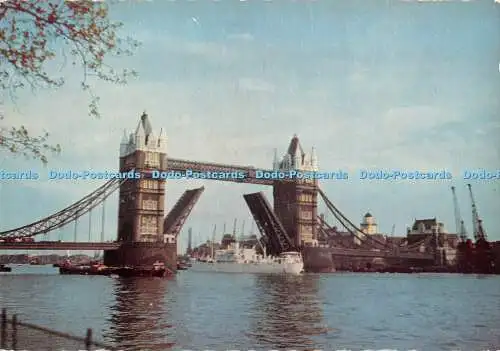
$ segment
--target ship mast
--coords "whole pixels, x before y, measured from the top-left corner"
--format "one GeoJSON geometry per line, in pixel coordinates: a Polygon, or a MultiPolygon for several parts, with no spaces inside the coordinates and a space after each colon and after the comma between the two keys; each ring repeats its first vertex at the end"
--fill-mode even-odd
{"type": "Polygon", "coordinates": [[[214,224],[213,235],[212,234],[211,247],[211,258],[214,259],[214,243],[216,234],[216,230],[217,226],[218,225],[214,224]]]}
{"type": "Polygon", "coordinates": [[[257,246],[258,244],[261,249],[262,249],[264,259],[265,258],[267,258],[267,254],[266,249],[264,244],[263,246],[261,240],[258,239],[257,242],[257,246]]]}
{"type": "Polygon", "coordinates": [[[187,255],[190,255],[192,251],[192,228],[190,227],[188,231],[188,242],[187,255]]]}

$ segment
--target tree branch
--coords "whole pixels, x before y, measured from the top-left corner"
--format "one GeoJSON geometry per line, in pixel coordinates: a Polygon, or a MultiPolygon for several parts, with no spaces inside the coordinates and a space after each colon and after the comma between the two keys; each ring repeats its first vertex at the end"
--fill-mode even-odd
{"type": "MultiPolygon", "coordinates": [[[[112,22],[108,16],[108,5],[103,2],[96,2],[87,0],[71,1],[43,0],[4,0],[0,5],[0,88],[3,92],[0,98],[0,105],[7,99],[14,101],[16,97],[16,91],[29,86],[34,91],[43,88],[56,88],[65,84],[63,77],[55,77],[47,71],[47,63],[59,57],[56,48],[63,47],[62,56],[66,62],[67,56],[64,48],[68,49],[73,66],[80,65],[82,69],[81,88],[90,95],[89,115],[99,117],[99,98],[93,91],[87,81],[88,76],[115,84],[126,84],[129,78],[138,75],[135,71],[126,69],[118,72],[104,62],[111,56],[132,55],[140,43],[128,37],[124,38],[118,37],[117,32],[122,25],[118,22],[112,22]]],[[[48,134],[40,137],[31,137],[22,125],[17,129],[0,128],[0,147],[15,153],[27,154],[46,162],[46,157],[42,158],[43,151],[60,151],[59,145],[53,146],[46,144],[48,134]]]]}

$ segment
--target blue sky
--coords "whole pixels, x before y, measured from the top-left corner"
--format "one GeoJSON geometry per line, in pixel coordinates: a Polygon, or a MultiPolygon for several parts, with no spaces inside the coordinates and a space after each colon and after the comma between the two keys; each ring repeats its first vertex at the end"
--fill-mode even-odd
{"type": "MultiPolygon", "coordinates": [[[[117,65],[137,69],[139,77],[123,88],[95,82],[94,87],[101,98],[102,119],[87,117],[87,95],[77,89],[81,71],[67,67],[61,69],[68,82],[61,90],[21,94],[16,106],[10,102],[6,107],[6,124],[24,124],[34,131],[49,130],[54,143],[62,144],[63,154],[50,160],[48,168],[110,170],[117,169],[120,138],[124,128],[134,128],[142,111],[147,110],[155,129],[164,128],[167,132],[169,157],[267,167],[271,167],[274,147],[283,153],[294,133],[298,134],[305,149],[316,147],[321,169],[327,171],[342,169],[351,173],[349,181],[322,181],[322,187],[333,202],[356,224],[367,210],[375,216],[381,232],[389,233],[394,223],[397,235],[402,235],[415,218],[438,217],[451,233],[455,229],[450,185],[456,185],[464,219],[470,228],[470,202],[461,171],[472,168],[500,169],[500,71],[500,7],[492,2],[427,3],[366,1],[268,2],[263,1],[243,2],[123,2],[112,6],[111,15],[125,23],[124,31],[143,43],[135,56],[114,61],[117,65]],[[454,173],[453,181],[387,182],[361,182],[356,172],[360,169],[448,170],[454,173]]],[[[0,230],[22,225],[48,215],[74,202],[100,185],[99,181],[1,181],[0,230]]],[[[213,225],[232,227],[233,219],[246,220],[246,233],[250,228],[250,214],[242,197],[243,193],[265,190],[271,200],[272,190],[257,186],[215,182],[171,181],[167,187],[167,205],[170,209],[185,189],[205,185],[206,190],[181,233],[181,246],[186,247],[187,227],[192,227],[195,241],[210,237],[213,225]]],[[[472,182],[481,215],[490,238],[500,240],[500,187],[497,181],[472,182]]],[[[45,175],[47,171],[37,162],[1,153],[1,168],[11,171],[37,169],[45,175]]],[[[116,237],[117,196],[107,206],[106,237],[111,240],[116,237]]],[[[82,239],[88,237],[87,218],[80,223],[82,239]]],[[[95,218],[92,236],[97,239],[100,234],[100,222],[95,218]]],[[[73,238],[73,227],[62,230],[66,238],[73,238]]]]}

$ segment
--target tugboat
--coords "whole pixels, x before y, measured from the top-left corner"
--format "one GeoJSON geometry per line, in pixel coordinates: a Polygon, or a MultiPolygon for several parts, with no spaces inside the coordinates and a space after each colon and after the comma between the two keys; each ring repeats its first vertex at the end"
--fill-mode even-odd
{"type": "Polygon", "coordinates": [[[151,275],[154,277],[164,277],[170,274],[172,274],[172,272],[166,268],[164,263],[159,261],[156,261],[153,265],[153,271],[151,275]]]}
{"type": "Polygon", "coordinates": [[[7,265],[1,264],[0,265],[0,272],[11,272],[12,270],[12,268],[10,267],[5,266],[7,265]]]}
{"type": "Polygon", "coordinates": [[[29,264],[32,265],[42,265],[40,261],[39,257],[31,257],[29,261],[29,264]]]}
{"type": "Polygon", "coordinates": [[[178,260],[177,263],[177,270],[187,270],[190,265],[190,264],[182,260],[178,260]]]}

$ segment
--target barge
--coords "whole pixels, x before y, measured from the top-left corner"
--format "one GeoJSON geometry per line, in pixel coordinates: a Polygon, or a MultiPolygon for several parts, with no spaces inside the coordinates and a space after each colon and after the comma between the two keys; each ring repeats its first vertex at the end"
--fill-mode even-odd
{"type": "Polygon", "coordinates": [[[12,270],[12,268],[7,266],[3,264],[0,264],[0,272],[11,272],[12,270]]]}
{"type": "Polygon", "coordinates": [[[110,267],[102,265],[84,266],[62,265],[58,268],[61,275],[89,275],[112,276],[127,277],[165,277],[174,274],[173,272],[164,266],[164,264],[157,262],[151,267],[130,267],[126,266],[122,267],[110,267]]]}
{"type": "Polygon", "coordinates": [[[178,262],[180,263],[177,263],[177,269],[178,271],[183,270],[187,270],[189,266],[186,264],[182,262],[178,262]]]}

